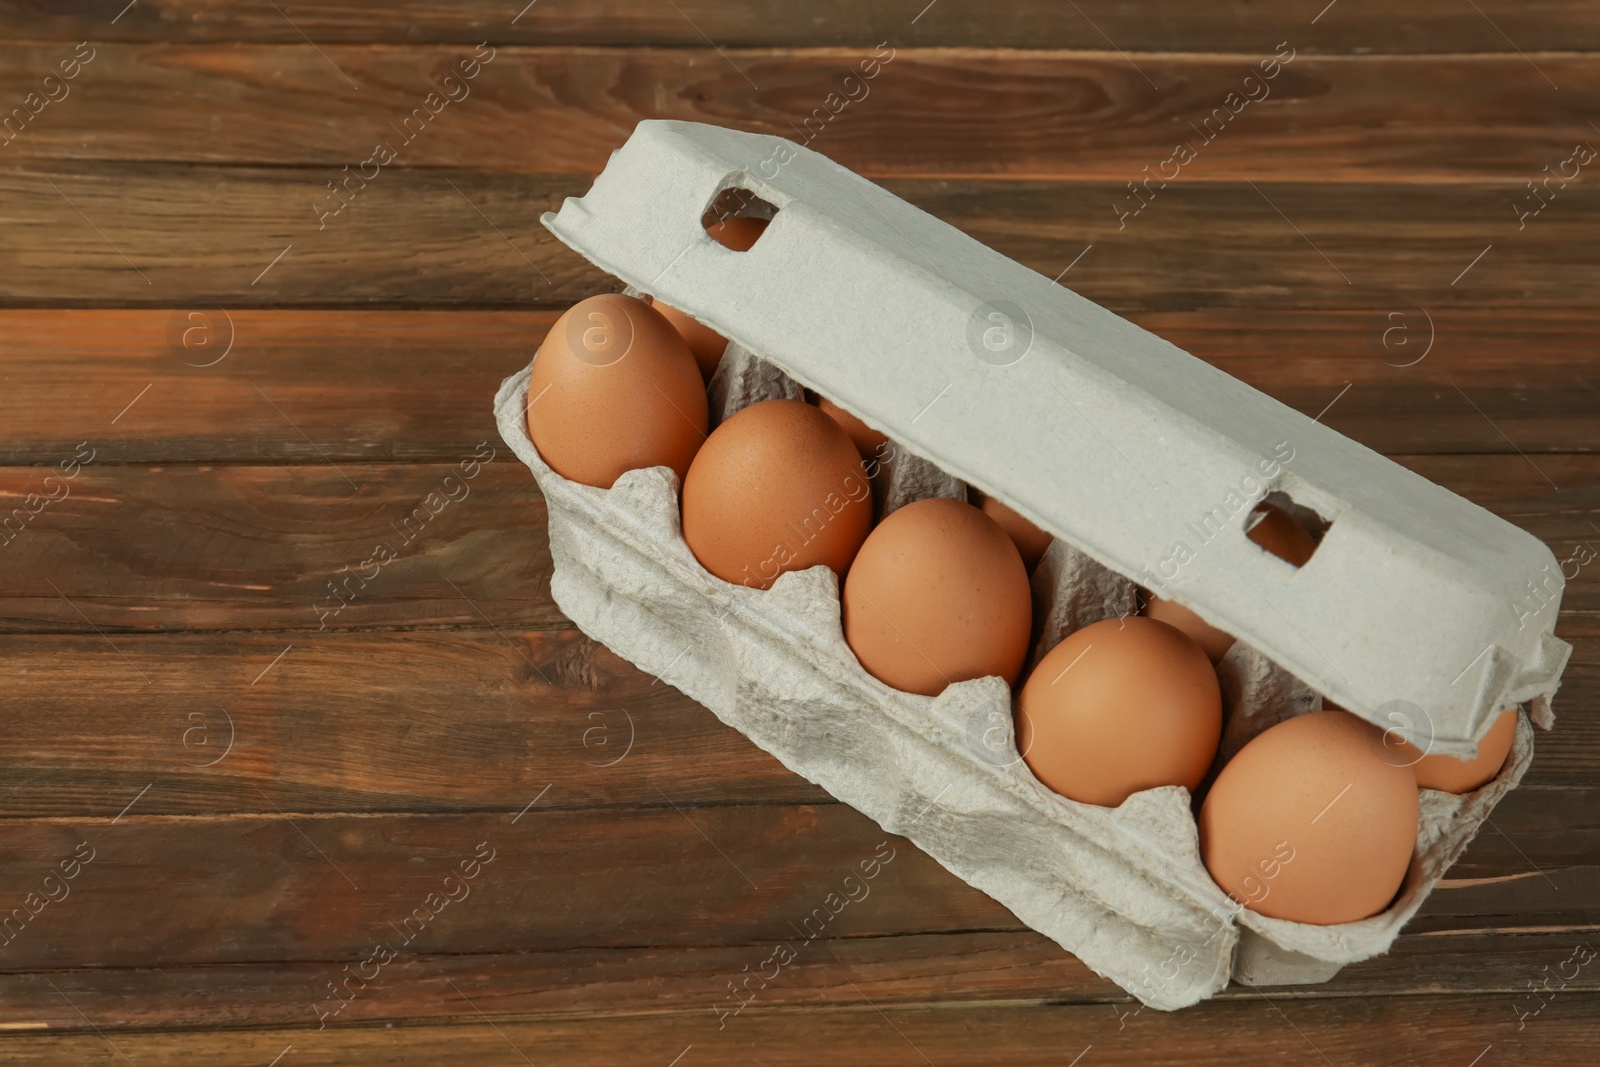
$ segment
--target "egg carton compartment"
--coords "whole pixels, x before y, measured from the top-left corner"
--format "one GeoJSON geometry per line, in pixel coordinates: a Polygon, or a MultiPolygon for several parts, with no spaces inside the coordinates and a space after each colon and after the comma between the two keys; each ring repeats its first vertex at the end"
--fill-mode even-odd
{"type": "MultiPolygon", "coordinates": [[[[1419,823],[1415,851],[1399,891],[1387,910],[1363,921],[1325,926],[1290,922],[1245,909],[1237,913],[1241,936],[1234,960],[1234,979],[1250,985],[1306,984],[1330,980],[1343,965],[1384,953],[1444,874],[1468,846],[1501,798],[1519,784],[1533,757],[1533,728],[1528,716],[1520,712],[1512,746],[1497,776],[1475,791],[1459,795],[1428,789],[1419,789],[1419,823]]],[[[1254,736],[1289,717],[1323,709],[1321,696],[1241,640],[1216,665],[1224,699],[1224,729],[1218,753],[1202,790],[1208,786],[1222,766],[1254,736]]]]}
{"type": "MultiPolygon", "coordinates": [[[[1497,779],[1466,798],[1424,791],[1416,854],[1402,889],[1388,911],[1361,922],[1325,928],[1274,920],[1242,909],[1215,885],[1200,859],[1189,791],[1177,786],[1145,790],[1113,809],[1071,801],[1040,784],[1017,753],[1011,689],[996,676],[958,683],[933,698],[897,691],[867,674],[843,639],[837,577],[825,566],[783,574],[769,591],[754,590],[718,579],[698,564],[681,536],[678,477],[666,467],[628,471],[608,491],[572,482],[546,466],[526,433],[527,368],[505,380],[495,400],[500,434],[532,472],[547,502],[554,600],[582,632],[694,698],[788,768],[916,846],[1148,1006],[1169,1011],[1206,999],[1233,979],[1260,984],[1323,982],[1345,964],[1383,952],[1531,759],[1531,729],[1521,721],[1511,756],[1497,779]]],[[[1135,610],[1135,586],[1057,537],[1033,573],[1037,635],[1033,660],[1072,630],[1135,610]]],[[[1321,699],[1241,640],[1218,667],[1225,698],[1225,742],[1235,747],[1284,716],[1319,709],[1321,699]]],[[[792,379],[732,341],[709,387],[713,423],[758,400],[800,395],[792,379]]],[[[895,447],[874,481],[883,511],[932,495],[964,498],[966,485],[927,461],[895,447]]]]}

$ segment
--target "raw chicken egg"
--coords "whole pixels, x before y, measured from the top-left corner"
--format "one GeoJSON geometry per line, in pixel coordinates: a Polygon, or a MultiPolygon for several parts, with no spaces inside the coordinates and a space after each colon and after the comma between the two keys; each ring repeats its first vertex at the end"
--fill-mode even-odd
{"type": "Polygon", "coordinates": [[[826,398],[818,396],[817,407],[836,421],[851,439],[864,459],[876,456],[888,441],[887,435],[868,426],[860,419],[826,398]]]}
{"type": "MultiPolygon", "coordinates": [[[[726,348],[727,339],[691,316],[659,301],[652,304],[677,330],[688,344],[700,369],[703,379],[708,382],[716,369],[726,348]]],[[[720,220],[707,227],[705,231],[721,244],[735,251],[746,251],[752,246],[768,224],[766,219],[740,217],[720,220]]]]}
{"type": "Polygon", "coordinates": [[[1215,757],[1221,734],[1222,706],[1220,687],[1210,661],[1198,645],[1180,630],[1160,621],[1134,616],[1103,620],[1071,633],[1046,654],[1032,671],[1018,698],[1016,717],[1018,751],[1041,783],[1073,801],[1116,807],[1137,791],[1174,784],[1195,791],[1215,757]]]}
{"type": "Polygon", "coordinates": [[[950,683],[993,675],[1014,683],[1026,656],[1031,625],[1031,597],[1028,577],[1015,547],[996,523],[966,502],[932,497],[904,505],[882,520],[866,540],[848,573],[841,597],[844,638],[869,674],[900,690],[934,697],[950,683]]]}
{"type": "Polygon", "coordinates": [[[756,217],[729,217],[717,221],[706,227],[706,232],[721,244],[732,250],[742,252],[750,249],[766,229],[770,220],[756,217]]]}
{"type": "Polygon", "coordinates": [[[1420,808],[1414,775],[1385,751],[1383,731],[1345,711],[1324,711],[1299,715],[1272,726],[1252,739],[1222,768],[1203,802],[1198,821],[1201,856],[1214,881],[1235,901],[1263,915],[1298,922],[1322,925],[1359,921],[1386,910],[1402,884],[1415,846],[1420,808]]]}
{"type": "Polygon", "coordinates": [[[1253,514],[1251,524],[1247,526],[1246,536],[1260,547],[1297,567],[1305,566],[1316,550],[1316,542],[1302,524],[1285,509],[1272,504],[1261,503],[1253,514]]]}
{"type": "Polygon", "coordinates": [[[837,423],[811,405],[798,400],[772,399],[744,408],[716,428],[690,466],[682,487],[682,529],[689,548],[706,569],[723,580],[762,589],[770,588],[781,573],[825,564],[842,577],[869,532],[872,515],[871,487],[856,448],[837,423]]]}
{"type": "Polygon", "coordinates": [[[665,319],[642,300],[609,293],[579,301],[556,321],[536,354],[528,383],[527,432],[540,455],[558,475],[588,485],[609,489],[624,471],[657,466],[671,467],[682,480],[707,432],[708,407],[704,384],[686,343],[665,319]]]}
{"type": "Polygon", "coordinates": [[[1518,708],[1514,707],[1503,712],[1488,732],[1478,743],[1478,755],[1467,760],[1442,754],[1423,755],[1411,742],[1401,742],[1402,756],[1397,757],[1400,762],[1410,764],[1419,787],[1457,794],[1475,791],[1498,775],[1512,746],[1518,722],[1518,708]]]}
{"type": "Polygon", "coordinates": [[[1234,636],[1208,624],[1194,612],[1172,601],[1152,595],[1148,596],[1143,615],[1148,618],[1167,623],[1181,630],[1197,642],[1213,663],[1219,662],[1231,648],[1235,641],[1234,636]]]}
{"type": "MultiPolygon", "coordinates": [[[[1304,565],[1315,551],[1316,543],[1303,526],[1287,511],[1275,505],[1262,503],[1254,514],[1253,524],[1247,528],[1246,536],[1267,551],[1298,567],[1304,565]]],[[[1235,637],[1211,625],[1190,609],[1152,594],[1148,597],[1144,615],[1177,627],[1199,643],[1213,663],[1220,661],[1234,644],[1235,637]]]]}
{"type": "Polygon", "coordinates": [[[977,492],[979,506],[982,511],[996,521],[1016,545],[1026,568],[1031,572],[1052,541],[1052,536],[1012,509],[994,498],[977,492]]]}

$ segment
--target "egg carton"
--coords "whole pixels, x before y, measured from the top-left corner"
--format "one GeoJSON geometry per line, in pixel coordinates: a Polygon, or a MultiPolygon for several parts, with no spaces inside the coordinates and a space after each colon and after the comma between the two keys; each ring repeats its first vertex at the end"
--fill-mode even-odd
{"type": "Polygon", "coordinates": [[[969,238],[817,154],[782,140],[689,123],[642,122],[588,192],[544,221],[563,240],[636,291],[658,296],[732,339],[709,391],[714,421],[756,400],[814,389],[892,437],[893,459],[874,484],[881,509],[975,485],[1051,532],[1056,539],[1032,576],[1039,629],[1035,658],[1071,629],[1132,611],[1136,580],[1241,638],[1219,666],[1227,722],[1219,760],[1274,721],[1321,707],[1321,694],[1431,751],[1469,756],[1501,707],[1526,703],[1509,758],[1495,780],[1465,797],[1424,791],[1416,852],[1398,896],[1380,916],[1330,927],[1291,923],[1242,909],[1217,887],[1201,864],[1190,793],[1178,786],[1140,791],[1115,809],[1077,803],[1043,788],[1016,754],[1010,689],[997,677],[955,683],[934,699],[897,691],[866,674],[842,639],[837,578],[825,566],[783,574],[769,591],[748,590],[709,575],[681,538],[677,478],[667,467],[628,471],[607,491],[568,481],[545,466],[525,433],[527,369],[505,380],[495,401],[501,436],[532,471],[547,501],[555,601],[583,632],[697,700],[792,770],[901,836],[1151,1007],[1170,1010],[1201,1001],[1234,979],[1259,985],[1325,981],[1343,965],[1382,953],[1532,759],[1531,719],[1544,727],[1569,649],[1551,633],[1561,576],[1548,549],[1522,531],[1266,397],[969,238]],[[1281,501],[1321,535],[1316,554],[1300,569],[1263,552],[1243,535],[1247,513],[1224,495],[1281,501]],[[711,240],[701,220],[732,189],[773,218],[751,251],[736,254],[711,240]],[[1196,535],[1193,517],[1221,515],[1230,521],[1206,539],[1196,535]],[[1179,536],[1201,541],[1174,567],[1179,536]],[[1517,611],[1536,587],[1541,608],[1517,611]],[[989,347],[995,328],[1014,345],[989,347]]]}

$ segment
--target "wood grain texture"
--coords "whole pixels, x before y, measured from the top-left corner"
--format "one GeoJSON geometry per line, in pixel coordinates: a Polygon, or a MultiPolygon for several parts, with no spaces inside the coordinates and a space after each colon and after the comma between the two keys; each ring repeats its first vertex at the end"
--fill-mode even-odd
{"type": "MultiPolygon", "coordinates": [[[[1034,51],[1003,57],[982,49],[656,50],[438,46],[170,46],[103,43],[36,117],[23,112],[0,135],[9,162],[123,160],[317,167],[312,193],[337,208],[324,184],[357,172],[381,142],[398,154],[385,172],[423,167],[594,176],[641,119],[704,121],[801,141],[870,178],[1019,179],[1125,183],[1158,174],[1188,182],[1503,181],[1520,191],[1571,156],[1576,144],[1600,141],[1588,119],[1600,109],[1600,69],[1586,55],[1543,56],[1534,68],[1520,55],[1319,57],[1265,36],[1241,55],[1145,55],[1134,68],[1119,54],[1034,51]],[[425,108],[423,99],[474,54],[486,57],[474,77],[445,85],[456,99],[425,108]],[[1179,167],[1170,162],[1178,144],[1189,144],[1197,158],[1179,167]],[[205,109],[172,107],[174,98],[205,98],[205,109]]],[[[20,102],[73,51],[55,43],[0,47],[0,102],[20,102]]],[[[386,172],[372,181],[404,181],[386,172]]]]}
{"type": "Polygon", "coordinates": [[[259,1067],[292,1048],[293,1063],[316,1067],[431,1065],[466,1060],[488,1067],[611,1063],[709,1064],[811,1067],[819,1062],[861,1062],[896,1067],[925,1067],[929,1063],[983,1064],[998,1067],[1059,1067],[1087,1050],[1094,1063],[1132,1067],[1181,1060],[1202,1067],[1236,1067],[1241,1063],[1333,1063],[1366,1066],[1427,1063],[1466,1064],[1491,1049],[1507,1062],[1573,1067],[1592,1064],[1594,993],[1559,994],[1522,1030],[1506,995],[1300,999],[1272,995],[1210,1003],[1172,1016],[1145,1010],[1133,1019],[1109,1005],[930,1005],[878,1008],[871,998],[852,989],[850,998],[800,1011],[749,1009],[719,1031],[712,1011],[630,1016],[580,1016],[568,1020],[440,1025],[231,1030],[208,1034],[86,1032],[68,1037],[18,1036],[5,1042],[13,1063],[26,1067],[134,1062],[144,1067],[195,1063],[196,1056],[220,1067],[259,1067]]]}
{"type": "Polygon", "coordinates": [[[400,634],[187,635],[0,638],[5,660],[0,672],[11,708],[0,744],[0,759],[10,771],[0,782],[0,816],[115,815],[148,785],[136,809],[145,814],[213,815],[231,812],[497,811],[517,808],[551,785],[550,804],[570,808],[626,804],[782,802],[831,803],[825,792],[794,776],[694,702],[573,631],[528,632],[484,629],[400,634]]]}
{"type": "Polygon", "coordinates": [[[511,459],[495,427],[491,404],[500,380],[527,364],[556,316],[551,312],[271,311],[198,308],[163,310],[0,310],[0,335],[6,338],[7,356],[0,368],[0,449],[9,463],[57,464],[87,440],[96,451],[95,463],[458,461],[471,457],[485,440],[498,452],[494,465],[511,459]]]}
{"type": "Polygon", "coordinates": [[[1279,9],[1245,0],[1227,0],[1202,6],[1169,0],[1130,5],[1111,0],[1087,0],[1065,5],[1048,0],[1015,0],[1001,5],[974,0],[822,0],[801,5],[772,0],[728,4],[717,0],[676,0],[669,6],[646,0],[600,0],[579,5],[460,0],[447,6],[414,0],[385,4],[379,14],[360,0],[338,0],[314,5],[244,6],[220,0],[144,0],[119,16],[122,5],[81,0],[10,0],[0,5],[0,32],[10,39],[46,40],[273,42],[298,45],[304,42],[515,42],[564,46],[605,45],[701,48],[708,39],[723,47],[762,46],[873,45],[883,40],[909,45],[1099,50],[1235,52],[1290,37],[1309,50],[1348,52],[1503,52],[1600,48],[1600,27],[1585,0],[1476,0],[1474,5],[1428,4],[1398,8],[1381,0],[1340,0],[1334,12],[1312,3],[1279,9]]]}
{"type": "Polygon", "coordinates": [[[683,809],[661,799],[656,806],[561,810],[561,782],[517,819],[536,794],[508,796],[501,812],[427,815],[318,815],[290,811],[203,818],[140,816],[137,809],[120,820],[8,820],[3,848],[14,907],[84,841],[94,851],[65,896],[24,925],[14,920],[4,955],[8,970],[367,958],[380,938],[395,952],[466,953],[540,951],[576,947],[760,943],[789,936],[850,876],[859,881],[858,864],[879,857],[871,895],[821,922],[830,937],[1020,928],[1004,907],[960,882],[927,856],[843,805],[760,804],[683,809]],[[459,878],[460,863],[493,854],[470,881],[459,878]],[[141,916],[135,927],[117,918],[131,912],[141,916]],[[455,892],[458,902],[428,901],[455,892]]]}
{"type": "MultiPolygon", "coordinates": [[[[556,241],[537,221],[541,213],[586,190],[588,178],[426,170],[381,175],[320,230],[313,199],[329,176],[325,169],[230,167],[121,163],[21,167],[0,173],[0,305],[187,306],[562,306],[617,284],[556,241]]],[[[1282,183],[1180,183],[1138,202],[1122,183],[891,181],[884,186],[991,247],[1054,279],[1092,245],[1068,276],[1073,289],[1117,312],[1208,308],[1428,309],[1496,306],[1526,308],[1583,307],[1590,298],[1588,240],[1600,230],[1600,185],[1573,183],[1519,231],[1512,186],[1282,183]]]]}
{"type": "MultiPolygon", "coordinates": [[[[1004,907],[846,805],[758,804],[688,807],[665,795],[656,805],[564,810],[559,780],[542,797],[511,795],[501,812],[414,814],[306,813],[260,804],[268,813],[181,817],[140,814],[143,798],[114,825],[110,818],[7,819],[0,854],[6,863],[4,969],[17,972],[93,967],[181,966],[314,960],[363,961],[381,941],[395,954],[479,954],[597,948],[765,944],[824,933],[829,937],[888,937],[1024,929],[1004,907]],[[74,851],[85,861],[74,880],[53,882],[58,902],[26,904],[74,851]],[[470,880],[458,877],[461,862],[493,855],[470,880]],[[860,876],[867,860],[877,869],[871,881],[860,876]]],[[[1436,889],[1408,928],[1419,933],[1560,928],[1581,937],[1595,930],[1591,904],[1600,886],[1600,828],[1593,791],[1562,809],[1563,826],[1546,823],[1542,794],[1518,789],[1495,812],[1500,831],[1478,838],[1449,883],[1436,889]]]]}
{"type": "Polygon", "coordinates": [[[478,465],[472,479],[456,464],[265,466],[82,467],[70,480],[57,468],[0,468],[0,545],[6,575],[0,581],[0,631],[63,627],[85,632],[263,629],[317,632],[379,627],[430,629],[499,626],[533,629],[570,626],[549,598],[550,561],[543,500],[527,470],[497,438],[480,452],[463,451],[463,461],[478,465]]]}
{"type": "Polygon", "coordinates": [[[1532,995],[1578,947],[1600,942],[1600,562],[1580,562],[1600,547],[1600,378],[1592,281],[1600,192],[1580,178],[1527,218],[1530,182],[1600,137],[1600,21],[1590,0],[1477,0],[1464,4],[924,0],[270,3],[211,0],[0,0],[0,301],[0,981],[0,1060],[8,1064],[817,1064],[1541,1064],[1594,1063],[1600,967],[1587,965],[1542,1006],[1532,995]],[[1316,986],[1229,990],[1184,1013],[1142,1011],[1122,992],[915,849],[789,771],[690,699],[577,633],[552,603],[543,500],[492,424],[491,396],[573,300],[619,287],[547,234],[538,216],[581,192],[641,118],[685,118],[804,138],[932,214],[1534,533],[1570,576],[1557,629],[1575,651],[1531,768],[1388,953],[1316,986]],[[892,846],[867,898],[852,903],[735,1017],[728,993],[871,854],[892,846]],[[480,74],[334,216],[329,192],[482,41],[497,50],[480,74]],[[1296,56],[1213,140],[1193,130],[1277,48],[1296,56]],[[335,1016],[332,989],[384,939],[401,952],[335,1016]],[[62,98],[29,115],[49,73],[84,40],[96,50],[62,98]],[[45,879],[81,841],[96,849],[61,899],[32,914],[45,879]],[[829,97],[873,50],[895,57],[828,121],[829,97]],[[1132,192],[1183,140],[1200,147],[1179,176],[1132,192]],[[462,860],[487,849],[465,899],[439,904],[462,860]],[[63,483],[60,462],[94,455],[63,483]],[[378,543],[397,556],[369,573],[378,543]]]}
{"type": "MultiPolygon", "coordinates": [[[[0,310],[6,356],[0,374],[0,463],[55,465],[88,440],[99,464],[459,460],[487,441],[502,451],[489,406],[500,380],[528,361],[556,317],[551,311],[412,312],[178,309],[0,310]]],[[[1592,452],[1600,447],[1600,370],[1594,351],[1600,315],[1588,308],[1506,309],[1387,307],[1356,311],[1236,309],[1130,312],[1134,321],[1212,364],[1378,451],[1390,454],[1592,452]]]]}
{"type": "MultiPolygon", "coordinates": [[[[475,955],[419,953],[390,962],[335,1018],[338,1026],[411,1021],[468,1023],[480,1021],[472,1005],[490,1006],[499,1020],[559,1019],[603,1007],[606,1014],[706,1012],[733,1007],[726,987],[770,955],[771,945],[745,944],[576,950],[475,955]]],[[[865,996],[879,1006],[915,1006],[936,998],[957,1003],[1098,1004],[1113,1008],[1125,1028],[1159,1018],[1037,933],[1027,930],[886,937],[821,937],[797,947],[796,958],[764,989],[754,982],[744,996],[756,995],[748,1010],[812,1010],[821,1002],[842,1003],[865,996]]],[[[83,1017],[129,1029],[313,1026],[331,974],[343,979],[343,960],[143,969],[93,968],[32,974],[0,973],[0,1029],[84,1030],[83,1017]]],[[[1594,943],[1594,931],[1565,930],[1401,936],[1389,954],[1348,967],[1338,979],[1340,996],[1500,993],[1508,998],[1507,1015],[1535,1007],[1526,983],[1558,970],[1578,945],[1594,943]]],[[[1579,971],[1562,993],[1593,993],[1598,981],[1590,968],[1579,971]]],[[[1216,1001],[1260,1001],[1260,994],[1244,986],[1220,991],[1216,1001]]],[[[1269,996],[1298,1004],[1307,991],[1283,986],[1269,996]]],[[[742,1011],[721,1032],[749,1020],[742,1011]]]]}

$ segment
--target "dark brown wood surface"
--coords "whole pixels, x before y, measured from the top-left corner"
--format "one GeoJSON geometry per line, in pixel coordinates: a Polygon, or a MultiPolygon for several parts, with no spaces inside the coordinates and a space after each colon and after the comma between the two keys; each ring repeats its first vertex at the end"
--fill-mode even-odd
{"type": "Polygon", "coordinates": [[[868,95],[830,118],[812,144],[981,240],[1532,532],[1565,561],[1600,550],[1600,199],[1588,169],[1534,205],[1528,184],[1600,137],[1600,13],[1583,0],[1278,5],[941,0],[282,3],[0,3],[0,118],[87,40],[94,58],[0,147],[0,504],[16,508],[71,456],[83,462],[67,493],[0,537],[0,909],[25,908],[0,946],[0,1062],[22,1064],[816,1064],[1594,1064],[1600,1044],[1600,965],[1552,978],[1577,946],[1600,943],[1600,560],[1571,566],[1558,629],[1575,654],[1530,771],[1387,954],[1316,986],[1229,990],[1175,1015],[1138,1004],[919,851],[797,777],[692,701],[579,634],[551,602],[543,499],[497,435],[489,407],[497,382],[527,361],[564,305],[618,286],[547,235],[538,216],[579,193],[640,118],[673,117],[792,135],[864,56],[893,49],[868,95]],[[327,189],[481,41],[494,50],[467,99],[451,104],[337,215],[318,220],[327,189]],[[736,1017],[726,989],[886,839],[895,856],[860,900],[736,1017]],[[1127,185],[1166,158],[1283,41],[1295,58],[1135,216],[1127,185]],[[474,854],[494,858],[339,1012],[330,990],[474,854]],[[348,603],[330,589],[467,460],[478,474],[348,603]],[[31,914],[23,904],[75,850],[85,856],[66,896],[31,914]]]}
{"type": "MultiPolygon", "coordinates": [[[[1556,54],[1531,67],[1517,53],[1383,58],[1306,54],[1263,37],[1253,48],[1286,61],[1266,80],[1254,55],[1161,54],[1130,64],[1116,54],[1030,50],[1000,62],[988,51],[884,48],[681,49],[419,46],[171,45],[98,43],[63,100],[46,108],[4,150],[15,160],[149,160],[323,168],[303,179],[312,192],[367,156],[380,139],[397,147],[396,171],[453,166],[465,156],[480,170],[590,176],[643,117],[715,122],[788,137],[813,137],[815,146],[866,176],[1108,181],[1120,186],[1188,141],[1198,154],[1181,181],[1260,178],[1259,158],[1268,151],[1292,155],[1298,166],[1272,175],[1279,182],[1524,180],[1595,134],[1588,123],[1600,108],[1600,70],[1591,54],[1556,54]],[[406,141],[399,125],[464,57],[491,56],[464,92],[406,141]],[[1261,98],[1216,116],[1230,93],[1261,98]],[[833,91],[852,97],[836,115],[823,108],[833,91]],[[205,108],[173,108],[182,93],[201,96],[205,108]],[[856,69],[868,57],[882,68],[868,81],[856,69]]],[[[0,47],[0,100],[22,98],[68,50],[56,42],[0,47]]],[[[371,184],[406,183],[384,173],[371,184]]]]}
{"type": "MultiPolygon", "coordinates": [[[[560,307],[617,283],[554,239],[538,218],[588,187],[585,177],[431,168],[381,175],[320,229],[315,205],[337,168],[50,161],[0,168],[0,198],[18,212],[0,231],[0,306],[268,307],[287,303],[325,307],[560,307]]],[[[1047,277],[1065,276],[1075,290],[1115,310],[1297,309],[1401,311],[1500,307],[1544,312],[1583,306],[1592,294],[1587,243],[1575,237],[1600,227],[1600,185],[1573,182],[1521,229],[1512,205],[1533,195],[1516,182],[1417,183],[1234,181],[1172,183],[1135,215],[1126,180],[1085,181],[893,179],[884,186],[1047,277]]]]}
{"type": "Polygon", "coordinates": [[[1385,0],[1339,0],[1336,10],[1319,3],[1278,8],[1245,0],[1226,0],[1203,6],[1176,0],[1155,0],[1134,6],[1114,0],[1017,0],[1002,4],[984,0],[824,0],[808,4],[763,0],[734,4],[713,0],[597,0],[581,5],[460,0],[447,6],[423,0],[401,0],[383,5],[380,16],[364,0],[336,0],[315,5],[242,5],[221,0],[143,0],[136,6],[73,0],[8,0],[0,5],[0,24],[7,38],[48,41],[257,42],[512,42],[558,46],[607,45],[664,47],[873,45],[883,40],[923,47],[1042,48],[1101,51],[1237,53],[1270,47],[1290,32],[1329,52],[1427,54],[1441,53],[1591,51],[1600,48],[1600,31],[1585,0],[1476,0],[1471,4],[1424,4],[1401,8],[1385,0]]]}

